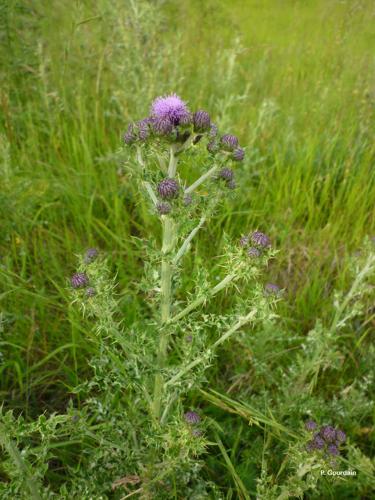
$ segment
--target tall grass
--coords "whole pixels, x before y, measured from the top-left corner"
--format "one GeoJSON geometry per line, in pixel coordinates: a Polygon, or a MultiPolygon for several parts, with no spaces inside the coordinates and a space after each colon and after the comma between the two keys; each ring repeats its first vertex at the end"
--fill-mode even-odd
{"type": "MultiPolygon", "coordinates": [[[[89,322],[83,322],[69,303],[67,279],[74,267],[74,256],[88,246],[97,246],[107,252],[118,279],[121,309],[125,321],[131,323],[146,307],[132,287],[143,276],[142,255],[131,236],[145,238],[156,229],[130,178],[121,168],[120,139],[128,121],[147,114],[149,103],[155,96],[175,91],[189,101],[192,108],[210,109],[222,128],[234,126],[248,152],[234,206],[212,222],[206,235],[202,235],[188,264],[193,269],[223,248],[222,231],[235,238],[252,227],[267,231],[280,252],[269,270],[270,279],[286,289],[279,311],[283,325],[277,333],[282,350],[274,355],[286,367],[318,317],[329,323],[333,314],[333,289],[347,291],[352,279],[352,257],[366,237],[375,233],[374,114],[374,7],[372,1],[234,1],[180,2],[35,0],[30,2],[8,1],[1,6],[0,175],[1,258],[0,262],[2,311],[0,316],[1,394],[5,405],[30,419],[44,412],[63,411],[72,395],[70,390],[88,376],[87,358],[99,350],[89,322]],[[286,343],[281,331],[291,336],[286,343]]],[[[211,407],[208,411],[230,429],[228,441],[208,458],[207,473],[225,488],[233,483],[233,495],[256,484],[248,471],[254,446],[248,447],[243,461],[238,447],[243,423],[211,407]]],[[[255,364],[273,354],[273,344],[256,337],[254,347],[241,356],[242,345],[222,353],[210,373],[211,387],[227,391],[226,376],[242,398],[250,394],[246,382],[257,385],[268,367],[255,364]]],[[[330,378],[330,386],[321,386],[314,404],[316,409],[332,394],[361,379],[368,370],[357,358],[359,345],[365,349],[375,320],[368,300],[358,324],[350,324],[344,337],[337,340],[349,353],[353,345],[357,346],[342,375],[330,378]]],[[[286,387],[282,373],[277,371],[267,390],[286,387]]],[[[212,308],[218,310],[232,302],[232,296],[217,298],[212,308]]],[[[351,427],[358,415],[348,407],[342,419],[351,427]]],[[[264,395],[266,416],[272,420],[271,408],[267,408],[268,393],[264,395]]]]}

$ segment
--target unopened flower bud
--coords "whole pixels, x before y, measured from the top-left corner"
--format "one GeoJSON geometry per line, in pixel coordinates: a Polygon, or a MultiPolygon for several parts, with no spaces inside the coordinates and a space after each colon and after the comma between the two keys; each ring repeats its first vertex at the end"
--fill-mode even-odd
{"type": "Polygon", "coordinates": [[[193,411],[189,411],[184,414],[184,418],[187,423],[191,425],[197,424],[199,423],[201,419],[199,415],[195,412],[193,411]]]}
{"type": "Polygon", "coordinates": [[[178,194],[179,190],[179,186],[178,182],[174,179],[170,178],[165,178],[167,179],[164,179],[158,184],[157,189],[160,196],[164,199],[170,199],[174,198],[179,195],[178,194]]]}
{"type": "Polygon", "coordinates": [[[233,170],[227,167],[225,167],[220,170],[219,175],[220,178],[226,180],[226,181],[230,181],[234,178],[234,174],[233,170]]]}
{"type": "Polygon", "coordinates": [[[194,129],[198,132],[204,132],[210,129],[211,122],[210,120],[210,116],[207,112],[203,110],[198,110],[200,111],[195,112],[193,116],[194,129]]]}
{"type": "Polygon", "coordinates": [[[88,287],[86,290],[86,296],[90,298],[91,297],[95,296],[96,294],[96,290],[92,287],[88,287]]]}
{"type": "Polygon", "coordinates": [[[259,249],[255,247],[252,247],[248,249],[247,253],[249,257],[253,258],[257,258],[261,256],[261,253],[259,249]]]}
{"type": "Polygon", "coordinates": [[[156,207],[159,214],[162,215],[166,215],[170,213],[172,208],[169,202],[159,202],[156,207]]]}
{"type": "Polygon", "coordinates": [[[232,151],[238,146],[238,138],[235,136],[230,134],[226,134],[221,137],[221,143],[225,150],[232,151]]]}
{"type": "Polygon", "coordinates": [[[71,278],[71,284],[74,289],[83,288],[88,284],[89,280],[86,274],[84,273],[75,273],[71,278]]]}
{"type": "Polygon", "coordinates": [[[239,147],[235,149],[232,155],[232,158],[236,161],[242,161],[244,158],[245,153],[243,149],[239,147]]]}
{"type": "Polygon", "coordinates": [[[85,254],[84,261],[87,265],[88,264],[94,261],[98,256],[98,250],[95,248],[89,248],[86,252],[85,254]]]}
{"type": "Polygon", "coordinates": [[[266,247],[270,246],[270,240],[268,236],[263,233],[259,231],[256,231],[251,234],[251,239],[254,244],[261,247],[266,247]]]}

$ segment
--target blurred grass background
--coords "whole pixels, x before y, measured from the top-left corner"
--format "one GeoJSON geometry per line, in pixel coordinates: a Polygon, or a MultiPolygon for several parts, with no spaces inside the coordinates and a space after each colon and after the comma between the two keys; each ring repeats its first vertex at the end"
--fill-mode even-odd
{"type": "Polygon", "coordinates": [[[223,230],[235,238],[255,227],[269,234],[280,252],[270,271],[270,280],[287,289],[280,312],[291,331],[304,335],[318,318],[331,315],[333,288],[343,289],[348,285],[347,256],[356,251],[365,235],[374,235],[375,176],[374,172],[375,34],[375,6],[373,1],[293,0],[149,1],[90,0],[8,1],[0,5],[1,59],[0,214],[1,366],[1,396],[6,405],[31,416],[64,408],[74,386],[87,376],[87,359],[96,349],[94,334],[69,303],[68,281],[76,262],[74,255],[93,245],[109,253],[123,295],[122,306],[126,321],[131,321],[142,310],[141,300],[132,293],[132,283],[142,275],[142,260],[131,240],[132,234],[146,238],[155,231],[155,222],[138,196],[130,178],[123,174],[119,153],[122,133],[129,121],[146,115],[153,97],[175,91],[194,108],[208,109],[223,131],[237,133],[247,150],[246,160],[238,173],[239,187],[237,196],[211,224],[206,233],[201,234],[192,266],[219,253],[223,230]]]}

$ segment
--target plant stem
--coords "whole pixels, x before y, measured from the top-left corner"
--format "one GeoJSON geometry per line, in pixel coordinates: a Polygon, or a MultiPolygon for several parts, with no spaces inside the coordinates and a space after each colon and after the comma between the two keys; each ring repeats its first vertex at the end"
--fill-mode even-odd
{"type": "Polygon", "coordinates": [[[207,179],[213,175],[218,169],[218,167],[214,166],[199,178],[191,185],[187,188],[185,190],[185,194],[188,194],[192,192],[207,179]]]}
{"type": "MultiPolygon", "coordinates": [[[[162,371],[166,363],[169,331],[168,324],[170,320],[171,313],[172,291],[172,268],[173,268],[171,256],[175,248],[176,242],[176,225],[173,219],[168,216],[162,216],[162,243],[161,282],[160,329],[160,337],[157,355],[157,372],[155,376],[154,387],[153,410],[153,414],[156,420],[159,421],[161,412],[161,402],[163,394],[164,383],[162,371]]],[[[177,159],[174,153],[173,145],[170,150],[170,161],[168,170],[168,174],[171,178],[175,176],[177,164],[177,159]]]]}
{"type": "Polygon", "coordinates": [[[177,381],[184,375],[193,368],[199,364],[208,356],[211,351],[227,340],[230,336],[247,323],[252,321],[256,315],[257,311],[256,309],[252,309],[246,316],[239,318],[237,322],[231,327],[217,340],[214,343],[205,353],[194,360],[187,365],[179,371],[176,375],[166,382],[165,386],[173,385],[177,381]]]}
{"type": "Polygon", "coordinates": [[[210,290],[207,293],[207,295],[200,296],[192,302],[179,313],[168,320],[170,323],[174,323],[189,313],[197,307],[205,302],[208,298],[213,296],[217,293],[223,289],[232,281],[237,277],[236,273],[232,273],[227,275],[223,280],[210,290]]]}

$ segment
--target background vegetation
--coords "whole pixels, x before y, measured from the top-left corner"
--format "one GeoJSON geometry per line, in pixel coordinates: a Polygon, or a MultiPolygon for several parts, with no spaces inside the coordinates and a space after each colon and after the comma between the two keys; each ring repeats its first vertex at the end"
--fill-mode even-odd
{"type": "MultiPolygon", "coordinates": [[[[278,310],[280,317],[278,331],[248,331],[246,336],[223,348],[208,374],[207,387],[249,406],[246,414],[236,403],[226,404],[221,396],[193,394],[191,400],[220,425],[221,437],[206,452],[204,473],[228,498],[256,493],[256,480],[268,474],[277,486],[289,438],[275,429],[275,421],[296,432],[307,415],[342,427],[354,445],[348,460],[361,471],[355,480],[319,482],[321,490],[307,493],[309,498],[371,498],[374,440],[372,394],[375,353],[371,343],[375,322],[371,284],[367,273],[355,294],[357,310],[338,333],[319,325],[333,325],[337,293],[346,298],[358,273],[364,238],[375,234],[374,112],[375,94],[375,13],[373,1],[223,0],[191,1],[23,1],[9,0],[0,5],[1,38],[0,235],[1,345],[0,386],[3,406],[31,421],[43,413],[64,412],[70,400],[77,408],[81,403],[71,390],[91,375],[87,361],[98,349],[92,327],[70,303],[67,280],[75,268],[75,255],[94,245],[107,254],[117,277],[122,316],[129,324],[142,313],[143,299],[136,294],[133,284],[143,276],[142,256],[132,239],[157,232],[156,225],[120,162],[121,136],[129,121],[146,116],[153,97],[175,91],[194,108],[208,109],[222,129],[239,134],[241,144],[247,147],[246,163],[238,173],[239,187],[237,196],[200,236],[188,265],[192,270],[221,252],[224,232],[234,239],[255,227],[267,233],[280,252],[269,270],[269,280],[286,289],[278,310]],[[261,428],[247,425],[254,407],[264,415],[261,428]]],[[[233,296],[216,297],[212,312],[224,310],[233,303],[233,296]]]]}

